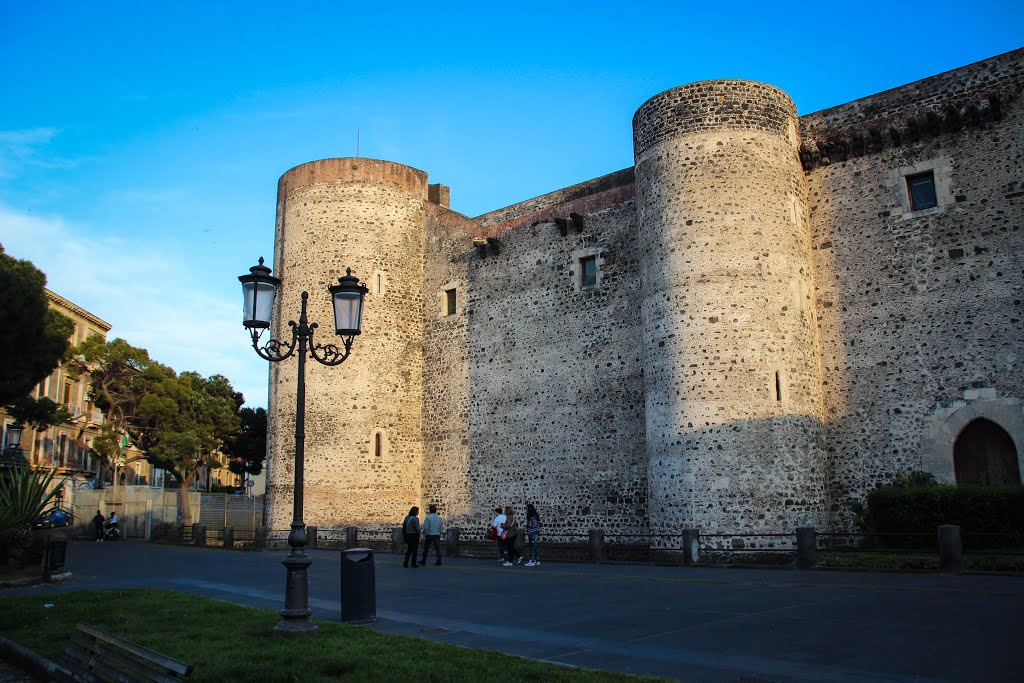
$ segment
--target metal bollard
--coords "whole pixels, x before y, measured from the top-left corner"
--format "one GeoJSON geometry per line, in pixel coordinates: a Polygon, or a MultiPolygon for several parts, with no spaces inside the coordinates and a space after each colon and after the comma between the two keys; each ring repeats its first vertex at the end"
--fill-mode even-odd
{"type": "Polygon", "coordinates": [[[595,563],[601,562],[603,558],[604,531],[599,529],[591,529],[589,532],[589,550],[590,560],[595,563]]]}
{"type": "Polygon", "coordinates": [[[403,533],[401,527],[392,529],[391,540],[391,552],[395,554],[403,554],[404,552],[402,548],[403,542],[403,533]]]}
{"type": "Polygon", "coordinates": [[[317,548],[318,538],[318,526],[306,526],[307,540],[307,547],[312,548],[317,548]]]}
{"type": "Polygon", "coordinates": [[[816,531],[814,527],[801,527],[796,530],[796,543],[797,547],[796,564],[796,568],[805,569],[813,568],[818,563],[817,550],[816,531]]]}
{"type": "Polygon", "coordinates": [[[254,535],[254,548],[258,550],[262,550],[266,549],[267,545],[268,531],[266,527],[256,527],[254,535]]]}
{"type": "Polygon", "coordinates": [[[940,561],[940,569],[947,571],[957,571],[962,569],[963,549],[961,527],[954,525],[940,525],[937,531],[940,561]]]}
{"type": "Polygon", "coordinates": [[[352,549],[358,547],[358,527],[346,527],[346,549],[352,549]]]}
{"type": "Polygon", "coordinates": [[[446,540],[446,553],[448,557],[455,557],[459,556],[460,549],[459,548],[461,529],[456,527],[448,529],[446,540]]]}
{"type": "Polygon", "coordinates": [[[699,549],[700,533],[698,529],[684,529],[682,533],[683,547],[683,561],[684,565],[689,566],[695,565],[699,563],[699,549]]]}
{"type": "Polygon", "coordinates": [[[225,527],[223,537],[223,547],[227,549],[233,548],[234,544],[234,527],[229,526],[225,527]]]}

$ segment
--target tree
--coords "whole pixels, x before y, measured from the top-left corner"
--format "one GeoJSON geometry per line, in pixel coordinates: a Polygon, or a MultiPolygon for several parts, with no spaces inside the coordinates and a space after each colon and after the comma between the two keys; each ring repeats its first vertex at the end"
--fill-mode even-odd
{"type": "Polygon", "coordinates": [[[262,471],[262,464],[266,457],[267,433],[267,414],[265,408],[242,408],[239,413],[241,425],[241,430],[225,443],[224,452],[231,456],[228,466],[230,471],[239,475],[251,474],[256,475],[262,471]]]}
{"type": "MultiPolygon", "coordinates": [[[[147,350],[132,346],[122,339],[106,341],[97,335],[93,335],[68,351],[66,365],[70,374],[76,377],[85,377],[88,381],[91,400],[104,413],[105,422],[100,428],[100,433],[92,442],[92,450],[105,466],[112,470],[115,490],[117,483],[116,468],[120,461],[123,441],[126,436],[142,450],[145,433],[138,424],[137,412],[152,386],[175,376],[173,370],[151,360],[147,350]]],[[[129,458],[121,464],[127,465],[145,456],[139,455],[129,458]]]]}
{"type": "Polygon", "coordinates": [[[152,386],[139,405],[137,428],[146,433],[148,459],[155,465],[168,471],[179,483],[179,507],[184,525],[192,523],[188,492],[201,467],[220,468],[215,456],[240,429],[239,410],[244,400],[241,394],[235,392],[228,379],[220,375],[204,378],[196,372],[185,372],[175,378],[166,380],[152,386]]]}
{"type": "Polygon", "coordinates": [[[58,424],[71,417],[51,401],[47,403],[27,398],[34,387],[52,373],[59,364],[69,345],[68,340],[75,330],[73,322],[49,306],[45,292],[46,276],[29,261],[16,259],[6,254],[0,245],[0,346],[4,351],[0,356],[0,406],[4,406],[15,419],[31,422],[37,425],[58,424]]]}

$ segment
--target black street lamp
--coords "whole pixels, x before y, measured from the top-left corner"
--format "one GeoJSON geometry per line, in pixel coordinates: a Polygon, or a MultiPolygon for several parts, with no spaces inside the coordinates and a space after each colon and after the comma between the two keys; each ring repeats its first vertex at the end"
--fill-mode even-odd
{"type": "Polygon", "coordinates": [[[270,328],[274,299],[282,279],[273,276],[261,256],[258,265],[250,268],[250,274],[239,277],[243,289],[244,305],[243,324],[250,331],[253,347],[262,358],[272,362],[284,361],[298,351],[298,376],[296,399],[294,508],[288,542],[291,549],[283,563],[287,570],[285,608],[280,612],[282,619],[274,628],[275,635],[307,635],[317,632],[317,626],[310,621],[311,611],[308,606],[308,570],[311,560],[305,552],[308,539],[303,518],[305,364],[307,352],[315,361],[328,366],[339,365],[347,359],[355,336],[361,333],[363,302],[368,289],[348,269],[337,285],[328,288],[333,302],[336,334],[342,338],[343,350],[334,344],[318,344],[313,341],[314,332],[318,327],[317,323],[308,324],[306,311],[308,292],[302,291],[299,322],[288,321],[292,331],[290,343],[270,338],[260,345],[262,332],[270,328]]]}

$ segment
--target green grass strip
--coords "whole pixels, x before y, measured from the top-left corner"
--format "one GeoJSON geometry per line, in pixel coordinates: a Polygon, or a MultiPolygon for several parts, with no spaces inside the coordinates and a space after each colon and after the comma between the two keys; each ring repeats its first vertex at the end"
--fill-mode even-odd
{"type": "Polygon", "coordinates": [[[316,620],[320,632],[311,637],[285,638],[270,635],[279,618],[276,613],[171,591],[152,589],[86,591],[0,599],[0,634],[54,661],[58,661],[76,623],[83,621],[193,665],[193,681],[308,682],[345,680],[374,681],[416,680],[420,681],[655,681],[611,672],[568,668],[490,651],[476,650],[420,639],[381,633],[369,628],[316,620]]]}

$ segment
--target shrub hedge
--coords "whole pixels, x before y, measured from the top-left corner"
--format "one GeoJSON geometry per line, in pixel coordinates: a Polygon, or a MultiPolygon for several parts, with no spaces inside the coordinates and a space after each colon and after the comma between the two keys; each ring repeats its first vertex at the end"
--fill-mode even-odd
{"type": "Polygon", "coordinates": [[[951,524],[961,526],[965,547],[981,547],[1019,543],[1024,535],[1024,487],[970,486],[933,485],[904,487],[896,486],[877,488],[867,495],[868,514],[866,521],[870,531],[885,533],[904,532],[934,532],[939,525],[951,524]],[[975,534],[998,534],[1004,538],[978,538],[975,534]]]}

